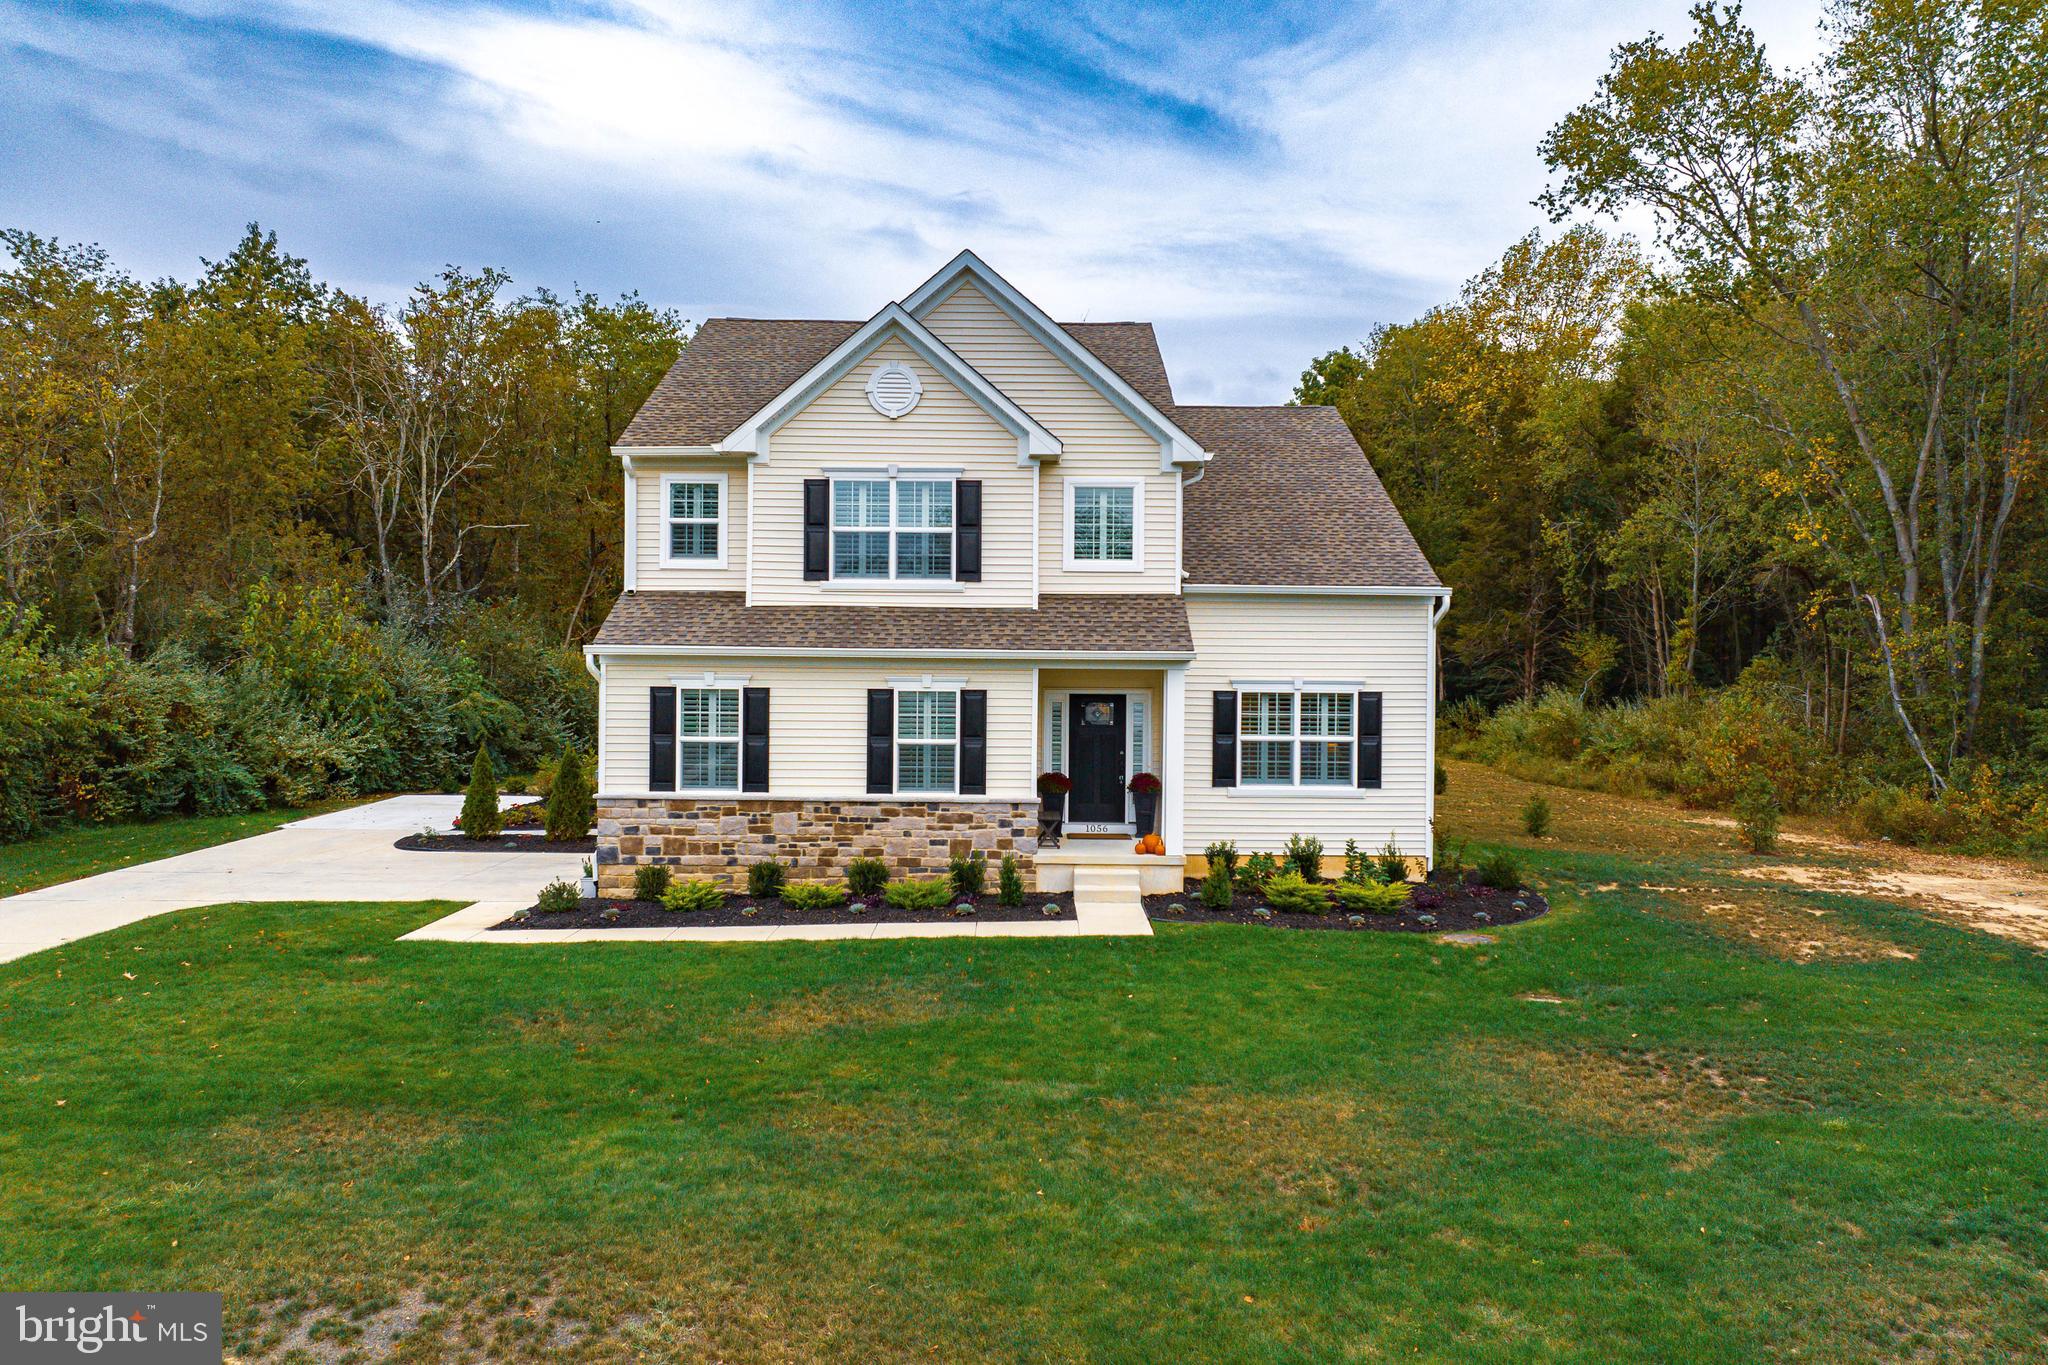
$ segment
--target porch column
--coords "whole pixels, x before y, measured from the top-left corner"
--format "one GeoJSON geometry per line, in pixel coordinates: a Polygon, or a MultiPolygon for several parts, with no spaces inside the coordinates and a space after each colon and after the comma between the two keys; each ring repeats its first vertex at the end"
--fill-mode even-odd
{"type": "Polygon", "coordinates": [[[1186,768],[1186,664],[1168,666],[1164,675],[1160,743],[1162,791],[1161,806],[1161,833],[1167,855],[1184,855],[1184,788],[1186,768]]]}

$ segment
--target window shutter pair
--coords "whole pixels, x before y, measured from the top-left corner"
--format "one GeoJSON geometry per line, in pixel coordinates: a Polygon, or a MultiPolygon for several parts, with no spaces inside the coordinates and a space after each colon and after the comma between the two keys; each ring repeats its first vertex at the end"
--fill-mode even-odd
{"type": "MultiPolygon", "coordinates": [[[[963,582],[981,581],[982,515],[982,488],[980,480],[958,480],[955,484],[954,535],[954,560],[956,580],[963,582]]],[[[804,580],[823,581],[830,578],[830,480],[825,478],[804,479],[804,580]]]]}
{"type": "MultiPolygon", "coordinates": [[[[741,790],[748,793],[769,791],[769,688],[741,688],[741,790]]],[[[650,690],[649,735],[649,791],[675,791],[677,787],[677,688],[659,687],[650,690]]]]}
{"type": "MultiPolygon", "coordinates": [[[[1212,694],[1212,786],[1233,787],[1238,781],[1239,725],[1239,697],[1236,691],[1217,691],[1212,694]]],[[[1376,692],[1358,692],[1357,697],[1355,782],[1359,788],[1380,788],[1382,784],[1382,766],[1383,694],[1376,692]]]]}
{"type": "MultiPolygon", "coordinates": [[[[963,689],[960,694],[958,748],[958,787],[961,795],[986,794],[987,692],[981,689],[963,689]]],[[[894,756],[895,740],[895,690],[880,687],[868,691],[866,789],[869,794],[891,794],[895,788],[894,756]]]]}

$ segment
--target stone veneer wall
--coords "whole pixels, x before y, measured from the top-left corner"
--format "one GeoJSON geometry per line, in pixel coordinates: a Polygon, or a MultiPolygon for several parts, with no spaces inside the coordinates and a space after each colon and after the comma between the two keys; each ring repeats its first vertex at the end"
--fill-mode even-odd
{"type": "Polygon", "coordinates": [[[996,863],[1005,852],[1017,855],[1028,886],[1037,845],[1039,809],[1036,802],[953,800],[926,802],[888,798],[821,802],[738,798],[716,799],[607,798],[598,802],[596,868],[601,896],[629,896],[637,866],[666,864],[680,878],[711,877],[744,887],[746,866],[772,856],[791,866],[791,876],[804,879],[842,877],[847,862],[856,857],[880,857],[887,862],[892,876],[944,872],[951,858],[980,850],[996,863]]]}

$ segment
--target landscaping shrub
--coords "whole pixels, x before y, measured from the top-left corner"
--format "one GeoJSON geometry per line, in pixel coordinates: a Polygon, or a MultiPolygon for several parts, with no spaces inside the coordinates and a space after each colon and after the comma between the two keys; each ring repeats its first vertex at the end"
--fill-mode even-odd
{"type": "Polygon", "coordinates": [[[1239,860],[1234,842],[1226,841],[1211,842],[1206,848],[1204,855],[1206,864],[1212,868],[1220,862],[1224,866],[1226,879],[1234,878],[1239,860]]]}
{"type": "Polygon", "coordinates": [[[1747,784],[1735,804],[1734,811],[1744,844],[1753,853],[1766,853],[1776,846],[1781,814],[1776,794],[1766,777],[1758,775],[1747,784]]]}
{"type": "Polygon", "coordinates": [[[1261,893],[1267,882],[1279,872],[1279,865],[1271,854],[1262,851],[1252,853],[1239,864],[1233,879],[1239,889],[1252,894],[1261,893]]]}
{"type": "Polygon", "coordinates": [[[749,895],[757,899],[767,899],[776,896],[781,890],[787,877],[787,867],[779,861],[771,858],[758,861],[748,868],[747,883],[749,895]]]}
{"type": "Polygon", "coordinates": [[[544,886],[537,897],[536,910],[545,913],[561,913],[575,910],[579,906],[581,899],[578,887],[572,882],[559,879],[544,886]]]}
{"type": "Polygon", "coordinates": [[[790,881],[781,886],[780,900],[794,910],[809,911],[837,908],[847,901],[847,890],[844,884],[834,881],[790,881]]]}
{"type": "Polygon", "coordinates": [[[672,881],[662,897],[662,903],[668,910],[687,913],[706,913],[718,910],[724,905],[727,895],[725,889],[716,882],[706,879],[672,881]]]}
{"type": "Polygon", "coordinates": [[[1544,838],[1551,827],[1551,810],[1547,799],[1540,794],[1532,795],[1522,808],[1521,817],[1522,826],[1527,834],[1535,838],[1544,838]]]}
{"type": "Polygon", "coordinates": [[[888,868],[883,859],[871,857],[858,857],[849,861],[845,870],[847,884],[852,894],[857,897],[867,898],[880,893],[888,880],[888,868]]]}
{"type": "Polygon", "coordinates": [[[580,757],[574,748],[565,745],[546,799],[546,837],[551,840],[565,841],[582,839],[589,834],[594,820],[594,784],[586,775],[580,757]]]}
{"type": "Polygon", "coordinates": [[[1348,883],[1361,884],[1378,879],[1376,865],[1373,859],[1361,849],[1355,839],[1347,839],[1344,851],[1344,869],[1341,880],[1348,883]]]}
{"type": "Polygon", "coordinates": [[[1018,861],[1013,854],[1004,854],[1000,866],[998,880],[998,899],[1000,904],[1006,907],[1022,906],[1025,890],[1018,861]]]}
{"type": "Polygon", "coordinates": [[[1295,870],[1290,869],[1271,878],[1265,885],[1264,897],[1273,909],[1280,912],[1321,915],[1329,911],[1328,889],[1324,886],[1310,881],[1295,870]]]}
{"type": "Polygon", "coordinates": [[[949,877],[954,895],[963,898],[975,898],[982,894],[986,880],[986,861],[983,855],[978,854],[955,856],[949,861],[949,877]]]}
{"type": "Polygon", "coordinates": [[[1505,850],[1497,850],[1482,855],[1477,859],[1476,868],[1480,880],[1484,885],[1501,890],[1516,890],[1522,885],[1522,875],[1519,861],[1512,853],[1505,850]]]}
{"type": "Polygon", "coordinates": [[[634,882],[634,899],[646,901],[662,901],[672,879],[670,867],[659,865],[646,865],[636,868],[634,882]]]}
{"type": "Polygon", "coordinates": [[[1449,777],[1447,769],[1440,762],[1435,764],[1434,771],[1434,790],[1436,795],[1442,796],[1448,791],[1449,777]]]}
{"type": "Polygon", "coordinates": [[[1342,882],[1333,889],[1341,908],[1347,912],[1359,912],[1384,915],[1397,913],[1408,903],[1410,888],[1405,882],[1393,883],[1369,881],[1362,883],[1342,882]]]}
{"type": "Polygon", "coordinates": [[[1199,896],[1204,905],[1215,910],[1226,910],[1232,905],[1234,890],[1233,881],[1228,864],[1223,858],[1212,858],[1199,889],[1199,896]]]}
{"type": "Polygon", "coordinates": [[[1314,836],[1289,835],[1284,854],[1284,863],[1306,881],[1313,883],[1321,880],[1322,841],[1314,836]]]}
{"type": "Polygon", "coordinates": [[[1408,861],[1397,846],[1391,834],[1375,859],[1375,867],[1378,875],[1377,879],[1391,884],[1400,884],[1406,881],[1408,874],[1408,861]]]}
{"type": "Polygon", "coordinates": [[[914,911],[930,911],[946,907],[953,898],[951,880],[946,877],[934,877],[926,879],[907,878],[889,882],[883,893],[886,903],[895,908],[914,911]]]}
{"type": "Polygon", "coordinates": [[[1462,881],[1467,868],[1467,842],[1439,831],[1434,834],[1436,849],[1434,868],[1437,873],[1455,882],[1462,881]]]}
{"type": "Polygon", "coordinates": [[[497,836],[502,830],[502,818],[498,798],[499,792],[494,768],[485,746],[480,743],[477,747],[460,819],[462,833],[470,839],[487,839],[497,836]]]}

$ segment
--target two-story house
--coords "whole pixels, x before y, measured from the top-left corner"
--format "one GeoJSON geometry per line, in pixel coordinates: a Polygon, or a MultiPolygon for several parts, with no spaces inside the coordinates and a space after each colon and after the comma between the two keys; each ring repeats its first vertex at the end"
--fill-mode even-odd
{"type": "Polygon", "coordinates": [[[682,875],[730,874],[772,855],[806,876],[837,876],[852,856],[883,856],[897,872],[942,870],[955,852],[1017,853],[1043,890],[1062,890],[1089,858],[1144,866],[1146,886],[1178,889],[1184,856],[1215,840],[1276,852],[1293,832],[1428,858],[1433,805],[1435,628],[1449,597],[1334,409],[1177,404],[1149,323],[1058,323],[966,251],[915,290],[863,322],[716,318],[706,322],[618,441],[625,482],[625,591],[586,653],[600,684],[599,873],[604,894],[624,893],[638,864],[668,863],[682,875]],[[1130,779],[1143,772],[1161,781],[1157,819],[1168,857],[1136,860],[1130,779]],[[1039,773],[1068,776],[1066,840],[1040,855],[1039,773]]]}

